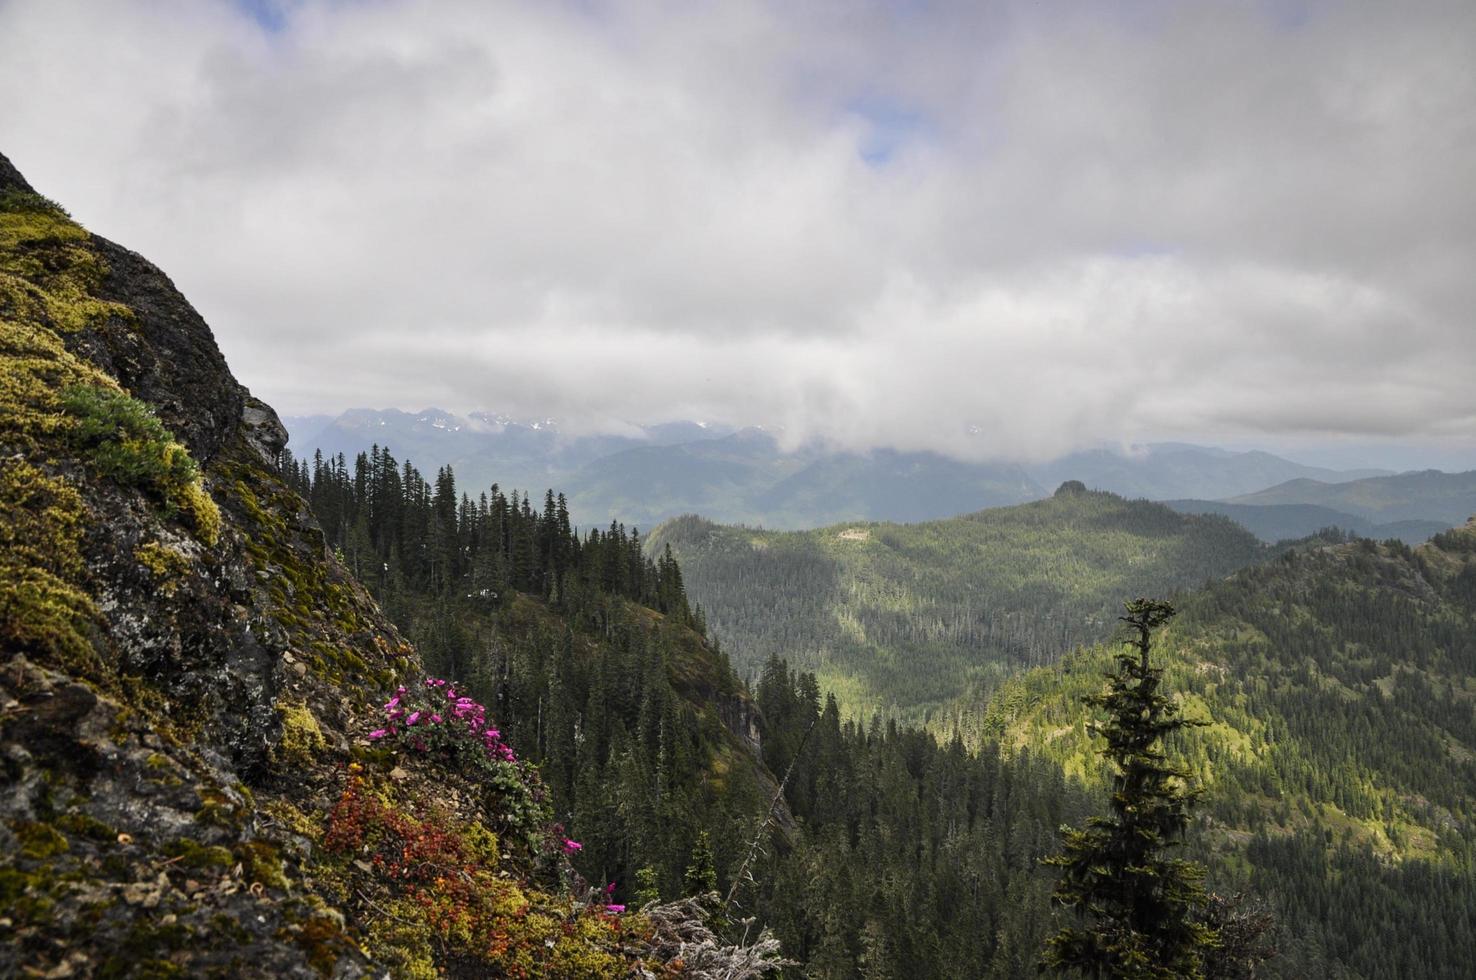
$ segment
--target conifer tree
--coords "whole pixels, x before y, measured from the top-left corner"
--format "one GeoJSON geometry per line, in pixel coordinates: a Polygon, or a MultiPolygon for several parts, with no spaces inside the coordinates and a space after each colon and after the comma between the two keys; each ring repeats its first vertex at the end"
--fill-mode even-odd
{"type": "Polygon", "coordinates": [[[1107,710],[1107,719],[1090,727],[1108,743],[1103,751],[1115,770],[1110,816],[1091,818],[1084,829],[1064,828],[1064,851],[1045,862],[1062,869],[1052,902],[1077,913],[1078,923],[1066,926],[1045,942],[1043,965],[1052,970],[1091,977],[1154,980],[1203,977],[1202,958],[1217,942],[1214,931],[1202,922],[1203,868],[1166,854],[1184,835],[1195,794],[1184,786],[1185,772],[1169,762],[1162,747],[1165,736],[1196,723],[1182,718],[1173,700],[1161,691],[1162,668],[1151,663],[1152,633],[1175,613],[1168,602],[1140,598],[1126,603],[1127,635],[1105,692],[1083,699],[1089,705],[1107,710]]]}
{"type": "Polygon", "coordinates": [[[683,890],[686,895],[694,897],[701,897],[717,891],[718,885],[714,854],[709,832],[703,829],[699,834],[691,852],[690,861],[684,875],[683,890]]]}
{"type": "Polygon", "coordinates": [[[632,897],[636,906],[640,907],[659,902],[661,898],[658,882],[659,878],[659,871],[653,866],[647,865],[637,870],[635,877],[636,885],[632,897]]]}

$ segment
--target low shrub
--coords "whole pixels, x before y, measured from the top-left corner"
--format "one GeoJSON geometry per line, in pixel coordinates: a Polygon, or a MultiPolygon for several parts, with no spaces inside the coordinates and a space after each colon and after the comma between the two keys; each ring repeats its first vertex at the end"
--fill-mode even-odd
{"type": "Polygon", "coordinates": [[[551,843],[549,827],[551,816],[544,788],[535,771],[521,762],[488,718],[484,705],[458,693],[453,683],[437,678],[427,678],[412,689],[402,686],[383,706],[385,725],[369,734],[370,741],[440,758],[456,771],[471,774],[494,798],[488,803],[500,816],[504,838],[521,846],[530,857],[560,845],[567,850],[564,839],[551,843]]]}

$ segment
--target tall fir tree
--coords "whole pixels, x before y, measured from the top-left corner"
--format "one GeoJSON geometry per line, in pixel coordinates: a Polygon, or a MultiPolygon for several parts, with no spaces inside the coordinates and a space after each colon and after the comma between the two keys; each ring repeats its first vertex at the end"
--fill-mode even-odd
{"type": "Polygon", "coordinates": [[[1174,701],[1161,690],[1162,669],[1151,661],[1153,633],[1173,616],[1174,608],[1165,601],[1139,598],[1126,603],[1127,635],[1105,692],[1083,698],[1087,705],[1107,711],[1107,719],[1090,727],[1107,742],[1103,752],[1115,769],[1110,816],[1091,818],[1084,829],[1064,828],[1064,851],[1045,862],[1062,869],[1052,902],[1077,914],[1078,922],[1063,928],[1045,942],[1043,966],[1061,973],[1128,980],[1172,980],[1203,977],[1203,958],[1217,943],[1215,932],[1203,921],[1203,868],[1167,854],[1182,841],[1196,793],[1186,786],[1187,772],[1169,762],[1162,746],[1166,735],[1199,723],[1182,718],[1174,701]]]}

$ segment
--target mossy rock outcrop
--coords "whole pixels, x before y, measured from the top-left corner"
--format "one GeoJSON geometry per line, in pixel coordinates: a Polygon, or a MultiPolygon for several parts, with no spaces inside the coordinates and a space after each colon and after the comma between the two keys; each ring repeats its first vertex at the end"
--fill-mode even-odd
{"type": "MultiPolygon", "coordinates": [[[[413,962],[422,974],[504,975],[478,950],[410,922],[388,955],[374,941],[395,932],[374,900],[376,879],[346,856],[323,854],[328,817],[352,779],[393,786],[406,813],[445,815],[447,834],[474,834],[480,818],[436,798],[439,786],[458,800],[476,795],[452,775],[424,778],[415,761],[374,757],[363,741],[385,692],[421,669],[415,652],[332,555],[306,505],[281,479],[274,463],[287,435],[273,412],[234,380],[206,324],[161,271],[136,254],[89,233],[41,195],[0,155],[0,976],[384,976],[389,966],[413,962]]],[[[509,885],[511,916],[536,908],[562,937],[569,900],[509,885]]],[[[590,976],[619,975],[644,961],[603,939],[589,949],[590,976]]],[[[476,873],[496,878],[495,852],[476,873]]]]}

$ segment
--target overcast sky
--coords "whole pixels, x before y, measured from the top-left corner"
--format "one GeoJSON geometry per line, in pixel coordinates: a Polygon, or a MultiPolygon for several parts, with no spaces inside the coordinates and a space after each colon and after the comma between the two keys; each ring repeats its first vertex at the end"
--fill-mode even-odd
{"type": "Polygon", "coordinates": [[[30,180],[93,229],[157,261],[208,319],[239,378],[284,413],[333,412],[350,406],[484,408],[593,424],[685,417],[782,426],[792,438],[1037,458],[1085,444],[1182,437],[1283,446],[1407,444],[1476,457],[1476,3],[1355,2],[697,3],[273,2],[0,0],[0,146],[30,180]]]}

